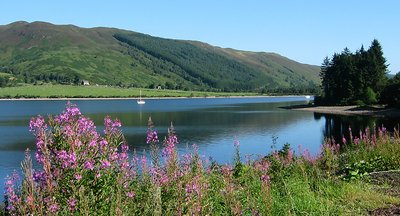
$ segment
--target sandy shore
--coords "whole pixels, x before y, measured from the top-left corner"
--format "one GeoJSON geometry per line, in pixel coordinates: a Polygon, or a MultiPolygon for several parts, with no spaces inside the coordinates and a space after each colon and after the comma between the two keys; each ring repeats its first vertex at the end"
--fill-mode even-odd
{"type": "Polygon", "coordinates": [[[394,117],[400,117],[400,110],[395,108],[386,108],[382,106],[363,107],[353,106],[319,106],[303,105],[305,106],[301,106],[283,107],[285,108],[294,110],[307,111],[326,114],[349,115],[361,115],[376,116],[383,117],[381,116],[394,117]]]}

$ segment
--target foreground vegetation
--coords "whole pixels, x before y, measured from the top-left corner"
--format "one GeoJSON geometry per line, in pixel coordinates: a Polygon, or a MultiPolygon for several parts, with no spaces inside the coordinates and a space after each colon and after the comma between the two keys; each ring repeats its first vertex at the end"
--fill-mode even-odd
{"type": "MultiPolygon", "coordinates": [[[[0,98],[116,98],[139,97],[140,93],[138,88],[125,88],[102,86],[87,86],[65,85],[23,85],[25,86],[14,87],[0,88],[0,98]]],[[[146,89],[142,89],[142,97],[202,97],[245,96],[254,96],[261,95],[256,93],[237,93],[215,92],[184,91],[178,90],[166,90],[146,89]]]]}
{"type": "Polygon", "coordinates": [[[384,128],[362,131],[356,136],[352,133],[339,144],[333,140],[327,140],[318,155],[314,156],[307,151],[300,148],[296,153],[287,145],[263,158],[242,160],[239,152],[240,144],[236,139],[233,144],[236,149],[232,165],[222,165],[202,159],[197,152],[196,148],[184,155],[178,155],[175,146],[179,141],[171,124],[166,138],[161,143],[150,119],[147,135],[151,158],[128,153],[129,149],[120,128],[121,121],[104,118],[104,135],[99,134],[93,122],[82,114],[78,108],[69,104],[62,114],[49,117],[47,121],[41,116],[31,119],[30,128],[36,137],[37,152],[34,156],[43,169],[33,170],[29,151],[22,164],[23,176],[21,184],[17,174],[10,176],[6,183],[6,213],[18,215],[96,215],[271,215],[351,215],[366,214],[369,210],[400,203],[400,199],[375,191],[365,178],[369,172],[400,168],[400,138],[397,130],[391,135],[384,128]]]}

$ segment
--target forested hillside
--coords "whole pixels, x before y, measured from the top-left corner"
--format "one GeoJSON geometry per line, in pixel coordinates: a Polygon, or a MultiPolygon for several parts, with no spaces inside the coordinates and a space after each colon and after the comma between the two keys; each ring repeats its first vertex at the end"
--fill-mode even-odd
{"type": "Polygon", "coordinates": [[[259,53],[219,48],[201,42],[165,39],[135,32],[111,28],[82,28],[71,25],[57,25],[41,22],[16,22],[8,25],[0,26],[0,86],[11,86],[20,83],[30,83],[34,84],[50,82],[65,84],[78,84],[83,80],[88,80],[90,84],[109,85],[128,87],[144,87],[149,88],[160,87],[170,89],[228,91],[255,91],[292,93],[317,91],[320,81],[318,75],[319,67],[299,63],[274,53],[259,53]]]}

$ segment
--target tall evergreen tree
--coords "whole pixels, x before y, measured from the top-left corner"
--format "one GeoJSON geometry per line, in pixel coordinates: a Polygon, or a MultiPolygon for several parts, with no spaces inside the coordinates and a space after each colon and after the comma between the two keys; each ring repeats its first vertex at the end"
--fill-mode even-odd
{"type": "Polygon", "coordinates": [[[373,40],[369,49],[365,51],[363,46],[355,54],[351,53],[349,49],[345,48],[342,53],[339,54],[335,53],[330,61],[327,56],[323,61],[320,74],[322,81],[323,96],[326,103],[335,104],[351,104],[364,102],[364,103],[368,104],[376,102],[379,95],[387,81],[386,73],[387,69],[386,60],[383,56],[382,48],[377,39],[373,40]]]}
{"type": "Polygon", "coordinates": [[[368,80],[366,80],[368,87],[369,87],[376,92],[379,93],[382,91],[387,81],[387,79],[386,75],[387,71],[386,59],[384,58],[382,48],[380,44],[377,39],[374,39],[371,44],[371,46],[367,52],[368,54],[368,70],[367,72],[368,80]]]}
{"type": "Polygon", "coordinates": [[[324,93],[325,95],[329,90],[329,81],[327,77],[327,72],[329,68],[330,61],[328,57],[329,56],[326,56],[322,63],[321,68],[320,74],[319,74],[322,81],[322,90],[324,93]]]}

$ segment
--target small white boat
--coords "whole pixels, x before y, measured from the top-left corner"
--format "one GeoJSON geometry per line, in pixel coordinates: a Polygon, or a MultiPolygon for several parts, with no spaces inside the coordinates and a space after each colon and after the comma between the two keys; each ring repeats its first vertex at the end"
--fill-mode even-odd
{"type": "Polygon", "coordinates": [[[306,99],[310,99],[312,97],[308,95],[305,96],[306,99]]]}
{"type": "Polygon", "coordinates": [[[146,103],[144,102],[146,101],[142,100],[141,95],[141,89],[140,91],[140,96],[138,101],[137,99],[137,104],[142,105],[146,103]]]}

